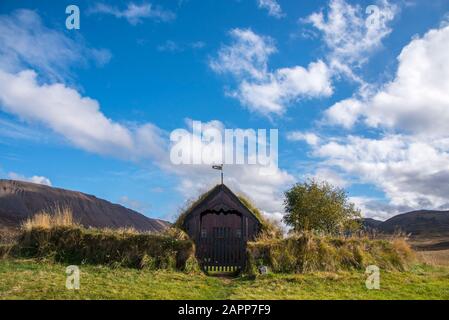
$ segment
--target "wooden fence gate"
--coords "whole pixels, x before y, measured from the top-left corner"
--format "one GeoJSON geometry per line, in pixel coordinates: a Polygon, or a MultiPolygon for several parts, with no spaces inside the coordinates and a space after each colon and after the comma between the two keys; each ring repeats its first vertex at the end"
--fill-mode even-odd
{"type": "Polygon", "coordinates": [[[213,227],[211,236],[202,236],[199,241],[199,246],[197,249],[197,254],[202,267],[204,271],[213,271],[234,272],[242,270],[244,268],[245,260],[245,251],[246,245],[241,234],[236,233],[231,227],[213,227]]]}

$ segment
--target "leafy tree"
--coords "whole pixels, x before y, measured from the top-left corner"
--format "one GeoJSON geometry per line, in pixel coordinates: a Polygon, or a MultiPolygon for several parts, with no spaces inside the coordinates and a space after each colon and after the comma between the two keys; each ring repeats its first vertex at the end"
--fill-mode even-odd
{"type": "Polygon", "coordinates": [[[358,229],[361,215],[359,210],[355,208],[354,204],[349,202],[346,193],[343,189],[335,187],[326,182],[318,182],[314,180],[308,180],[304,182],[295,184],[292,188],[285,192],[284,204],[286,213],[284,217],[284,222],[293,228],[293,231],[309,231],[314,230],[329,233],[337,233],[349,230],[354,231],[358,229]]]}

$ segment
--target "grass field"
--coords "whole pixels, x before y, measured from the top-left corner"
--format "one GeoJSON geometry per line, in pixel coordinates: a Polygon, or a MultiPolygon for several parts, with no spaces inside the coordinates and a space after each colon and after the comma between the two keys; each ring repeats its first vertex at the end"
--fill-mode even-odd
{"type": "Polygon", "coordinates": [[[445,299],[449,299],[449,267],[441,267],[418,265],[406,272],[381,272],[381,290],[368,290],[365,286],[366,276],[361,272],[321,273],[289,275],[268,275],[259,277],[255,280],[240,278],[211,277],[201,274],[189,274],[167,271],[146,271],[124,268],[114,268],[87,265],[81,266],[81,290],[73,291],[65,289],[65,265],[27,260],[15,260],[5,259],[0,261],[0,299],[445,299]]]}
{"type": "Polygon", "coordinates": [[[433,237],[416,239],[412,239],[410,242],[411,246],[416,250],[418,259],[423,262],[427,264],[434,265],[438,265],[449,266],[449,236],[441,236],[439,237],[433,237]]]}

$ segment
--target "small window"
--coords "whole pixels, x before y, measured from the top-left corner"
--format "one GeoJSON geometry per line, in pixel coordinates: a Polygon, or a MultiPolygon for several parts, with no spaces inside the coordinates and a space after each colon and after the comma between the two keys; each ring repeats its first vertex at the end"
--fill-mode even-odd
{"type": "Polygon", "coordinates": [[[202,229],[201,232],[201,238],[206,238],[207,237],[207,233],[206,229],[202,229]]]}

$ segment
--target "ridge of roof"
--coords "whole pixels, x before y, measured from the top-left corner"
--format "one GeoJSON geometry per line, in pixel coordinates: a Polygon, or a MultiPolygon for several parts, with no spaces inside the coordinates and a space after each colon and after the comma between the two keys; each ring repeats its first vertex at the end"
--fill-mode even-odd
{"type": "Polygon", "coordinates": [[[217,184],[209,190],[200,195],[196,200],[191,203],[187,209],[182,212],[175,223],[176,226],[181,227],[186,217],[215,191],[219,189],[230,192],[231,195],[234,196],[237,201],[254,216],[259,223],[263,224],[264,222],[262,217],[260,213],[257,208],[252,208],[249,204],[249,200],[242,196],[236,195],[229,187],[224,184],[217,184]]]}

